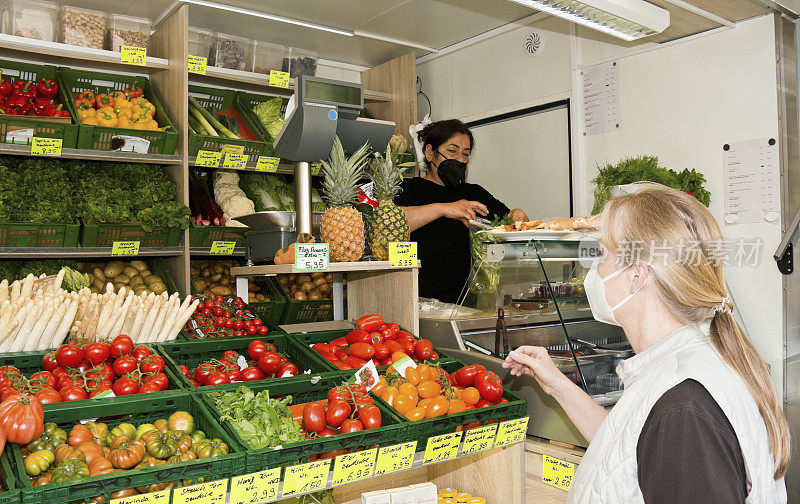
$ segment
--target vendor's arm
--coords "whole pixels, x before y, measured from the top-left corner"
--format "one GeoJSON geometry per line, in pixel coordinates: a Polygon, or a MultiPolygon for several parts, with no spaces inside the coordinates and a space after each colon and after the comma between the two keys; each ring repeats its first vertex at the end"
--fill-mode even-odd
{"type": "Polygon", "coordinates": [[[518,222],[526,222],[529,220],[528,217],[524,211],[520,209],[512,209],[508,215],[513,221],[518,222]]]}
{"type": "Polygon", "coordinates": [[[605,418],[607,414],[606,410],[592,400],[590,396],[561,372],[550,357],[546,349],[541,347],[527,346],[521,346],[510,353],[503,364],[503,368],[511,368],[511,374],[517,376],[528,374],[533,375],[544,391],[555,398],[587,441],[591,441],[605,418]]]}
{"type": "Polygon", "coordinates": [[[460,220],[467,225],[469,220],[473,220],[478,216],[485,216],[489,213],[485,205],[477,201],[459,200],[459,201],[448,203],[438,203],[416,206],[401,206],[400,208],[405,212],[409,225],[410,231],[414,231],[441,217],[460,220]]]}

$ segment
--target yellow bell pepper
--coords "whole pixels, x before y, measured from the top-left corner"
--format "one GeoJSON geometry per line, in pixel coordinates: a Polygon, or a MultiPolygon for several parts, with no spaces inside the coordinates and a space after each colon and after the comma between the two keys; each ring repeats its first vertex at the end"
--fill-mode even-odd
{"type": "Polygon", "coordinates": [[[114,100],[116,104],[116,100],[120,99],[127,100],[128,98],[126,94],[122,91],[115,91],[109,94],[114,100]]]}
{"type": "Polygon", "coordinates": [[[82,120],[82,124],[87,125],[98,125],[99,127],[99,123],[96,116],[92,115],[82,120]]]}
{"type": "Polygon", "coordinates": [[[119,118],[118,116],[118,122],[117,127],[122,128],[129,128],[129,118],[124,116],[120,116],[119,118]]]}
{"type": "Polygon", "coordinates": [[[133,121],[129,123],[129,129],[142,130],[146,129],[143,121],[133,121]]]}
{"type": "Polygon", "coordinates": [[[79,109],[78,114],[79,118],[81,122],[85,122],[86,119],[90,117],[95,117],[96,113],[96,110],[91,108],[82,108],[84,109],[79,109]]]}
{"type": "Polygon", "coordinates": [[[146,129],[149,130],[154,131],[159,129],[159,127],[156,121],[152,119],[149,119],[144,122],[145,126],[146,129]]]}
{"type": "Polygon", "coordinates": [[[132,107],[125,107],[121,108],[117,108],[116,111],[117,117],[120,118],[125,117],[129,120],[133,118],[133,111],[132,107]]]}
{"type": "Polygon", "coordinates": [[[115,110],[114,107],[109,106],[105,106],[97,109],[97,112],[98,116],[101,112],[105,112],[111,114],[115,114],[115,110]]]}
{"type": "Polygon", "coordinates": [[[118,119],[115,113],[100,109],[97,114],[96,117],[100,126],[113,127],[117,127],[118,123],[118,119]]]}

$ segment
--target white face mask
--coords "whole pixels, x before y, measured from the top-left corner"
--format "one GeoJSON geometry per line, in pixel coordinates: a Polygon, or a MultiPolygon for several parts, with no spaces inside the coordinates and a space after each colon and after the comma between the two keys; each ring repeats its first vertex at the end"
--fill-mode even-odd
{"type": "Polygon", "coordinates": [[[586,276],[584,283],[585,292],[594,318],[598,321],[609,324],[619,326],[619,323],[614,316],[614,312],[626,303],[642,289],[647,282],[647,278],[638,289],[624,298],[614,306],[610,306],[607,300],[604,283],[623,273],[629,266],[618,270],[603,279],[599,274],[598,269],[599,260],[595,260],[586,276]]]}

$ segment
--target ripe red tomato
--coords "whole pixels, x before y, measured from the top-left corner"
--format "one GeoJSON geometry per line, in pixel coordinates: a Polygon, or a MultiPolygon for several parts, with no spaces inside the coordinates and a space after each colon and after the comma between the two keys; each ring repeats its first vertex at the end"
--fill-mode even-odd
{"type": "Polygon", "coordinates": [[[227,376],[230,382],[238,382],[242,381],[242,379],[241,372],[237,369],[233,369],[235,370],[230,370],[225,373],[227,376]]]}
{"type": "Polygon", "coordinates": [[[348,333],[345,337],[345,341],[350,345],[360,342],[369,343],[371,340],[369,333],[363,330],[355,330],[348,333]]]}
{"type": "Polygon", "coordinates": [[[324,408],[319,402],[306,404],[303,411],[302,427],[309,432],[319,432],[326,428],[326,416],[324,408]]]}
{"type": "Polygon", "coordinates": [[[225,318],[224,323],[225,328],[232,329],[234,326],[234,321],[229,318],[225,318]]]}
{"type": "Polygon", "coordinates": [[[333,345],[325,343],[317,343],[311,346],[311,348],[317,352],[322,354],[323,353],[333,353],[335,349],[333,345]]]}
{"type": "Polygon", "coordinates": [[[242,331],[243,330],[249,335],[254,335],[258,333],[259,330],[260,329],[252,325],[248,325],[248,326],[243,327],[242,331]]]}
{"type": "Polygon", "coordinates": [[[410,356],[414,355],[415,345],[414,341],[411,341],[402,339],[398,339],[397,342],[402,348],[404,353],[410,356]]]}
{"type": "Polygon", "coordinates": [[[152,354],[143,359],[139,364],[140,370],[144,373],[160,373],[164,371],[165,365],[163,358],[158,355],[152,354]]]}
{"type": "Polygon", "coordinates": [[[44,425],[43,420],[44,414],[41,404],[37,398],[29,394],[14,394],[0,403],[0,430],[4,431],[6,440],[11,443],[26,444],[37,438],[43,431],[44,425]]]}
{"type": "Polygon", "coordinates": [[[331,345],[337,348],[345,348],[350,344],[346,341],[346,337],[341,337],[343,338],[338,338],[331,341],[331,345]]]}
{"type": "Polygon", "coordinates": [[[281,361],[280,357],[277,353],[271,352],[265,352],[258,360],[258,366],[262,371],[268,375],[273,375],[279,369],[281,365],[281,361]]]}
{"type": "Polygon", "coordinates": [[[364,427],[360,420],[352,419],[348,419],[341,424],[340,433],[344,434],[345,433],[350,433],[364,430],[364,427]]]}
{"type": "Polygon", "coordinates": [[[215,306],[216,308],[216,303],[214,301],[210,300],[205,303],[206,308],[213,309],[215,306]]]}
{"type": "Polygon", "coordinates": [[[65,345],[61,345],[56,351],[56,359],[60,367],[77,367],[84,359],[84,350],[73,345],[67,344],[65,345]]]}
{"type": "Polygon", "coordinates": [[[54,388],[57,382],[57,378],[49,371],[40,371],[35,373],[30,376],[30,382],[40,382],[43,387],[50,388],[54,388]]]}
{"type": "Polygon", "coordinates": [[[280,378],[292,376],[296,376],[299,374],[299,370],[295,364],[287,362],[279,367],[275,374],[276,377],[280,378]]]}
{"type": "Polygon", "coordinates": [[[405,353],[403,346],[399,342],[395,340],[388,340],[384,342],[384,343],[388,349],[390,356],[396,352],[400,352],[405,353]]]}
{"type": "Polygon", "coordinates": [[[498,375],[490,371],[481,371],[475,378],[475,388],[477,388],[480,393],[482,398],[488,401],[493,402],[498,400],[502,397],[503,391],[502,386],[502,382],[498,375]]]}
{"type": "Polygon", "coordinates": [[[464,387],[472,387],[475,383],[475,377],[481,372],[485,371],[485,368],[481,365],[471,365],[462,368],[456,371],[453,376],[458,385],[464,387]]]}
{"type": "Polygon", "coordinates": [[[212,311],[212,310],[208,308],[204,308],[201,312],[201,315],[204,317],[208,317],[211,315],[212,311]]]}
{"type": "Polygon", "coordinates": [[[348,403],[342,400],[337,400],[329,402],[326,411],[326,418],[327,424],[333,427],[339,427],[350,415],[352,409],[348,403]]]}
{"type": "Polygon", "coordinates": [[[358,419],[363,425],[365,429],[369,429],[381,427],[381,413],[377,406],[373,405],[368,405],[359,409],[358,414],[358,419]]]}
{"type": "Polygon", "coordinates": [[[225,326],[225,319],[221,317],[214,319],[214,323],[217,328],[224,328],[225,326]]]}
{"type": "Polygon", "coordinates": [[[367,315],[358,319],[356,322],[357,327],[361,330],[368,332],[379,330],[384,323],[383,318],[378,315],[367,315]]]}
{"type": "Polygon", "coordinates": [[[97,343],[91,343],[84,348],[85,359],[92,365],[97,365],[107,360],[110,354],[110,346],[105,343],[95,342],[97,343]]]}
{"type": "Polygon", "coordinates": [[[183,365],[178,365],[179,369],[182,373],[187,379],[191,380],[190,371],[190,370],[187,366],[183,365]]]}
{"type": "Polygon", "coordinates": [[[100,375],[102,379],[113,380],[115,377],[115,373],[111,365],[105,362],[100,365],[100,375]]]}
{"type": "Polygon", "coordinates": [[[149,348],[143,345],[138,345],[131,351],[131,356],[133,356],[137,362],[140,362],[153,353],[149,348]]]}
{"type": "Polygon", "coordinates": [[[358,369],[362,367],[366,364],[366,360],[357,357],[352,355],[349,355],[342,361],[353,369],[358,369]]]}
{"type": "Polygon", "coordinates": [[[157,386],[159,391],[163,391],[168,389],[169,384],[169,380],[167,376],[162,372],[158,373],[144,378],[145,383],[155,383],[157,386]]]}
{"type": "Polygon", "coordinates": [[[38,400],[43,404],[55,403],[63,401],[61,395],[55,390],[51,388],[46,388],[35,394],[38,400]]]}
{"type": "Polygon", "coordinates": [[[244,381],[253,381],[262,380],[266,378],[266,374],[257,367],[253,366],[249,366],[241,370],[241,379],[244,381]]]}
{"type": "Polygon", "coordinates": [[[418,359],[423,360],[431,360],[433,356],[433,347],[432,343],[428,340],[422,340],[416,341],[414,348],[414,353],[418,359]]]}
{"type": "Polygon", "coordinates": [[[263,323],[261,319],[259,318],[252,320],[252,324],[257,327],[263,325],[263,323]]]}
{"type": "Polygon", "coordinates": [[[351,344],[348,350],[350,355],[356,357],[365,361],[369,360],[375,355],[375,350],[373,346],[367,343],[359,342],[351,344]]]}
{"type": "MultiPolygon", "coordinates": [[[[269,333],[269,329],[267,326],[263,326],[263,325],[259,327],[257,331],[259,335],[266,335],[269,333]]],[[[255,327],[255,326],[256,325],[252,326],[255,327]]]]}
{"type": "Polygon", "coordinates": [[[244,327],[244,323],[240,320],[236,320],[234,321],[233,322],[233,328],[239,330],[237,329],[241,329],[244,327]]]}
{"type": "Polygon", "coordinates": [[[97,388],[97,389],[90,392],[89,394],[89,398],[93,398],[101,393],[106,391],[107,390],[111,390],[112,386],[111,382],[105,381],[97,388]]]}
{"type": "Polygon", "coordinates": [[[379,361],[385,359],[391,355],[389,349],[385,343],[373,343],[374,353],[373,358],[379,360],[379,361]]]}
{"type": "Polygon", "coordinates": [[[139,386],[137,382],[130,378],[126,377],[122,377],[117,380],[112,386],[112,390],[116,396],[136,394],[139,390],[139,386]]]}
{"type": "Polygon", "coordinates": [[[223,372],[216,372],[209,375],[205,384],[208,385],[217,385],[230,383],[230,380],[227,374],[223,372]]]}
{"type": "Polygon", "coordinates": [[[52,371],[58,367],[59,367],[58,363],[55,357],[55,352],[49,352],[45,354],[42,360],[42,365],[45,371],[52,371]]]}
{"type": "Polygon", "coordinates": [[[216,306],[213,310],[213,313],[215,317],[222,317],[225,312],[220,306],[216,306]]]}
{"type": "Polygon", "coordinates": [[[124,356],[114,361],[113,366],[114,371],[117,376],[121,377],[137,369],[137,363],[136,359],[132,356],[124,356]]]}
{"type": "Polygon", "coordinates": [[[400,332],[400,327],[398,324],[394,323],[389,323],[388,325],[387,323],[387,328],[394,334],[396,334],[399,330],[400,332]]]}
{"type": "Polygon", "coordinates": [[[110,356],[113,358],[120,358],[118,357],[129,355],[133,348],[133,343],[130,337],[126,335],[119,335],[115,337],[110,346],[110,356]]]}
{"type": "Polygon", "coordinates": [[[147,393],[160,392],[161,390],[156,382],[151,381],[145,383],[138,389],[137,393],[147,393]]]}
{"type": "Polygon", "coordinates": [[[62,401],[71,401],[88,399],[88,395],[84,389],[76,386],[72,386],[70,387],[66,387],[60,390],[60,394],[62,401]]]}
{"type": "Polygon", "coordinates": [[[335,430],[329,427],[326,427],[317,433],[318,437],[322,438],[334,436],[338,434],[339,433],[335,430]]]}
{"type": "Polygon", "coordinates": [[[212,363],[203,363],[195,369],[194,375],[194,379],[202,384],[207,384],[207,381],[210,375],[217,372],[217,366],[212,363]]]}
{"type": "Polygon", "coordinates": [[[477,409],[492,405],[492,403],[491,402],[486,400],[487,399],[480,399],[473,407],[477,409]]]}

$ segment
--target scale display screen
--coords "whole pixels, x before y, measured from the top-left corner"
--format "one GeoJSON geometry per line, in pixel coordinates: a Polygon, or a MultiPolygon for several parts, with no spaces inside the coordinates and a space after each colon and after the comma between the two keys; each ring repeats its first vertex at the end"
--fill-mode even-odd
{"type": "Polygon", "coordinates": [[[319,100],[339,104],[360,107],[362,104],[361,89],[357,87],[334,84],[310,80],[305,82],[304,99],[319,100]]]}

